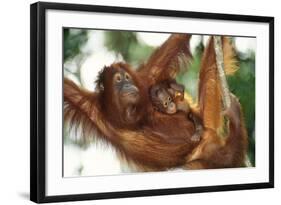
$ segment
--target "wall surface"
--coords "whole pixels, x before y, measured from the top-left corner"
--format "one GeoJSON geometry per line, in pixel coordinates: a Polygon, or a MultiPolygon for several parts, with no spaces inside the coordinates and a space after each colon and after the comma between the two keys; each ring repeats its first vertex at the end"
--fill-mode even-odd
{"type": "MultiPolygon", "coordinates": [[[[1,96],[0,101],[0,123],[1,127],[0,160],[1,164],[0,177],[0,204],[31,204],[29,197],[29,4],[35,2],[33,1],[10,0],[12,1],[2,1],[0,9],[0,22],[1,26],[0,35],[0,92],[1,96]]],[[[281,165],[280,160],[281,152],[278,148],[281,142],[279,137],[280,131],[276,129],[275,148],[275,168],[276,176],[275,189],[242,191],[197,194],[170,196],[152,197],[135,198],[79,202],[72,202],[68,204],[149,204],[223,204],[234,205],[247,203],[256,204],[277,204],[280,200],[281,182],[281,178],[279,174],[281,170],[281,165]]],[[[169,1],[158,1],[144,0],[138,1],[120,0],[116,1],[112,0],[98,0],[94,1],[86,0],[82,3],[89,4],[136,7],[181,10],[241,14],[275,16],[275,57],[279,56],[281,49],[280,39],[281,31],[281,18],[280,7],[277,5],[278,1],[252,1],[238,0],[231,2],[217,0],[209,1],[196,0],[196,1],[177,0],[169,1]]],[[[275,89],[279,90],[281,83],[281,72],[279,68],[281,64],[280,58],[276,58],[275,63],[275,77],[276,81],[275,89]]],[[[275,117],[276,124],[281,121],[281,108],[276,106],[275,117]]],[[[275,99],[275,105],[281,105],[281,99],[280,92],[276,92],[275,99]]],[[[81,1],[74,1],[69,0],[61,2],[81,3],[81,1]]]]}

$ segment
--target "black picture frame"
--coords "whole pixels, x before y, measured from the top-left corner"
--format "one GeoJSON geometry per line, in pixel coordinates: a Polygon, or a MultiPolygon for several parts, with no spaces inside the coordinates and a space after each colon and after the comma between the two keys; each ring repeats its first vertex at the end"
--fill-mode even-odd
{"type": "Polygon", "coordinates": [[[31,65],[30,72],[30,125],[30,199],[35,202],[39,203],[84,200],[102,199],[147,196],[159,195],[180,194],[204,192],[239,190],[251,189],[270,188],[274,188],[274,18],[261,16],[237,15],[210,13],[163,10],[137,8],[115,7],[90,5],[55,3],[39,2],[31,5],[30,10],[30,61],[31,65]],[[45,75],[46,71],[45,64],[46,12],[47,9],[71,11],[97,12],[104,13],[116,13],[132,15],[146,15],[164,17],[177,17],[184,18],[205,19],[226,20],[254,22],[260,22],[269,24],[269,72],[269,127],[269,181],[261,183],[237,184],[233,184],[217,186],[210,186],[186,188],[178,188],[151,190],[130,191],[103,193],[76,194],[72,195],[46,196],[45,188],[46,184],[45,178],[46,174],[45,164],[46,136],[45,120],[46,112],[46,99],[45,94],[46,84],[45,75]]]}

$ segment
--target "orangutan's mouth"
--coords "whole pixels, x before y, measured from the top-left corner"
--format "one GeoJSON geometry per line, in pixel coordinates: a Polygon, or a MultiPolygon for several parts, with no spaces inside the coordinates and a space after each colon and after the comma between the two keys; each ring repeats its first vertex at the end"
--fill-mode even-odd
{"type": "Polygon", "coordinates": [[[134,105],[132,105],[128,107],[126,111],[127,113],[127,115],[131,115],[136,113],[136,106],[134,105]]]}
{"type": "Polygon", "coordinates": [[[130,123],[135,121],[136,120],[135,118],[137,110],[136,106],[134,105],[132,105],[128,107],[127,108],[125,112],[126,117],[126,121],[130,123]]]}
{"type": "Polygon", "coordinates": [[[140,94],[139,93],[135,91],[130,91],[132,92],[125,92],[121,94],[123,98],[124,97],[136,97],[140,94]]]}

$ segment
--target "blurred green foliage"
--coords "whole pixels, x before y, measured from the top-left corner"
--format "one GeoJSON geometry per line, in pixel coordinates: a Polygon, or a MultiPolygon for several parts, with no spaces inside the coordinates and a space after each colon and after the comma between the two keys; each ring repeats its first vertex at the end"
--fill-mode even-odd
{"type": "Polygon", "coordinates": [[[153,47],[149,46],[138,40],[137,35],[138,34],[134,32],[120,31],[109,31],[105,32],[105,46],[109,51],[113,51],[117,54],[121,54],[124,60],[129,63],[133,65],[138,65],[139,63],[144,61],[150,56],[154,49],[153,47]]]}
{"type": "Polygon", "coordinates": [[[228,81],[230,89],[239,99],[243,110],[245,122],[249,137],[249,150],[248,154],[252,164],[255,165],[255,54],[251,53],[246,57],[242,54],[238,52],[239,66],[239,70],[232,76],[228,76],[228,81]]]}
{"type": "MultiPolygon", "coordinates": [[[[231,92],[235,94],[240,100],[244,114],[245,122],[249,137],[249,143],[248,156],[253,166],[255,166],[255,54],[252,50],[245,53],[238,53],[237,57],[239,62],[240,68],[233,76],[228,76],[227,78],[231,92]]],[[[138,34],[134,32],[118,31],[105,31],[104,34],[105,40],[104,45],[108,51],[115,52],[116,56],[121,55],[125,61],[133,65],[138,65],[146,61],[155,48],[148,45],[138,39],[138,34]]],[[[195,100],[197,96],[198,79],[201,59],[204,48],[202,38],[200,42],[197,46],[193,58],[188,66],[188,71],[184,73],[180,73],[176,78],[178,82],[184,85],[188,93],[192,95],[195,100]]],[[[68,29],[64,29],[64,59],[65,61],[81,54],[81,47],[86,43],[88,38],[87,34],[87,30],[79,30],[71,31],[68,29]]]]}
{"type": "Polygon", "coordinates": [[[64,49],[63,55],[64,59],[64,72],[68,74],[69,73],[70,73],[75,76],[77,80],[81,82],[81,66],[88,54],[84,52],[83,51],[83,47],[88,41],[88,31],[83,29],[70,29],[66,28],[63,30],[64,40],[64,45],[63,43],[64,49]],[[71,62],[75,65],[75,69],[68,67],[70,66],[65,63],[67,62],[71,62]]]}
{"type": "Polygon", "coordinates": [[[65,29],[63,30],[64,40],[64,61],[69,60],[67,59],[73,58],[80,53],[81,53],[81,49],[83,45],[87,42],[88,39],[87,30],[75,29],[65,29]]]}

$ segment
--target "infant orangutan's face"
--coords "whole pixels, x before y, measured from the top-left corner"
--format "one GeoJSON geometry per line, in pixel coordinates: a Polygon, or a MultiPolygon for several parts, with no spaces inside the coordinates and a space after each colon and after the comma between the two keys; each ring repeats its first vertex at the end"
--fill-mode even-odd
{"type": "Polygon", "coordinates": [[[175,102],[173,102],[172,98],[166,89],[162,88],[161,88],[157,91],[156,95],[159,102],[155,103],[158,105],[158,109],[162,112],[169,114],[173,114],[176,113],[177,109],[175,102]]]}

